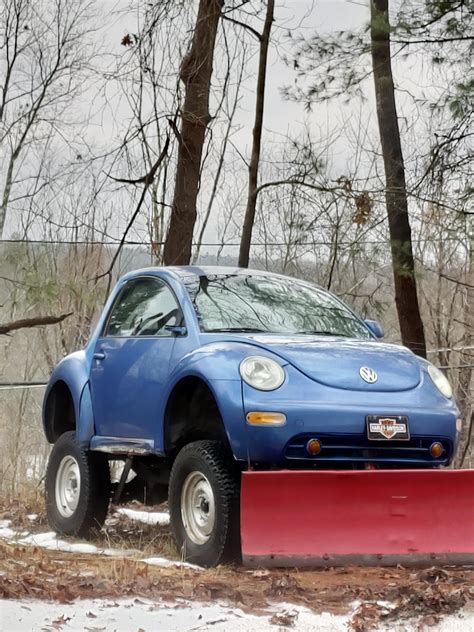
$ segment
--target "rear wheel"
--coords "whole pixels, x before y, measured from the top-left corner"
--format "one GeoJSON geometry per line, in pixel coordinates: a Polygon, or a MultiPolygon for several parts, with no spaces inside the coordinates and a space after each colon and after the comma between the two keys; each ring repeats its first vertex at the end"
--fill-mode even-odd
{"type": "Polygon", "coordinates": [[[46,503],[48,522],[55,531],[61,534],[88,537],[93,531],[101,528],[106,518],[110,497],[110,474],[108,460],[104,454],[91,452],[83,449],[77,441],[74,432],[66,432],[60,436],[54,446],[50,456],[46,477],[46,503]]]}
{"type": "Polygon", "coordinates": [[[169,486],[169,503],[171,526],[177,545],[185,560],[205,566],[213,566],[233,559],[239,555],[239,532],[240,528],[239,501],[240,476],[232,456],[224,443],[217,441],[198,441],[187,445],[179,453],[172,468],[169,486]]]}

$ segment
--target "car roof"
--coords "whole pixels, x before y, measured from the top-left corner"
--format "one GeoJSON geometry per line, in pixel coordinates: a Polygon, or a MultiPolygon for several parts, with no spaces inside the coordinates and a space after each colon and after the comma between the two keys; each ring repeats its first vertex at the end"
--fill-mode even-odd
{"type": "Polygon", "coordinates": [[[182,279],[191,276],[229,275],[227,274],[247,276],[284,276],[263,270],[259,270],[229,266],[220,266],[206,265],[202,266],[192,265],[186,266],[155,266],[134,270],[127,273],[123,278],[129,278],[146,274],[156,274],[160,272],[166,272],[171,273],[177,278],[182,279]]]}
{"type": "Polygon", "coordinates": [[[170,275],[181,281],[185,280],[189,281],[191,277],[195,277],[217,275],[230,275],[272,277],[286,279],[290,279],[295,282],[310,286],[315,287],[324,292],[328,291],[315,283],[294,277],[263,270],[244,268],[229,266],[206,265],[202,266],[194,265],[186,265],[184,266],[154,266],[131,271],[121,277],[121,281],[127,280],[142,275],[159,275],[163,272],[163,276],[170,275]]]}
{"type": "Polygon", "coordinates": [[[230,274],[247,276],[251,275],[253,276],[257,275],[262,276],[273,275],[275,274],[262,270],[258,270],[228,266],[207,265],[199,266],[192,265],[190,266],[171,266],[164,268],[173,272],[180,277],[185,277],[191,275],[201,276],[218,275],[225,275],[230,274]]]}

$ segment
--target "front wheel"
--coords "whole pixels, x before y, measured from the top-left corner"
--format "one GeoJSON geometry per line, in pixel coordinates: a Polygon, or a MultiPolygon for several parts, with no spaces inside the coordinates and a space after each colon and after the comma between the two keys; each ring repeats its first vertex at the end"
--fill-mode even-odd
{"type": "Polygon", "coordinates": [[[74,432],[65,432],[54,445],[50,456],[47,470],[45,487],[47,516],[50,526],[59,534],[87,537],[94,531],[101,528],[106,518],[110,497],[110,472],[107,458],[104,454],[92,452],[83,449],[77,441],[74,432]]]}
{"type": "Polygon", "coordinates": [[[226,445],[218,441],[197,441],[187,445],[179,452],[172,469],[169,484],[169,505],[171,526],[176,543],[185,560],[204,566],[214,566],[237,557],[239,550],[239,536],[240,528],[239,503],[240,475],[226,445]]]}

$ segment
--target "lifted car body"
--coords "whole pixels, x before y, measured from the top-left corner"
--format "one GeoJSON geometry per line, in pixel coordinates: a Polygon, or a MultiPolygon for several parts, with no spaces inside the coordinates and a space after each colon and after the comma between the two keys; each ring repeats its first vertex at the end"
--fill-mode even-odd
{"type": "Polygon", "coordinates": [[[460,415],[453,399],[444,397],[433,383],[427,372],[428,363],[404,347],[382,343],[371,334],[364,340],[336,337],[325,335],[234,332],[202,333],[187,287],[198,276],[242,275],[270,278],[279,276],[264,272],[224,268],[181,267],[177,268],[151,268],[128,273],[118,282],[85,349],[71,354],[60,362],[51,376],[46,394],[43,419],[46,436],[53,443],[56,436],[51,393],[64,384],[71,394],[79,439],[84,446],[117,454],[152,454],[166,456],[170,447],[170,429],[167,425],[166,410],[175,389],[186,380],[197,379],[207,386],[217,404],[234,457],[239,461],[289,467],[299,461],[306,466],[322,462],[326,466],[367,462],[393,464],[400,467],[451,463],[458,439],[456,421],[460,415]],[[107,337],[102,335],[111,309],[126,285],[138,278],[158,278],[168,284],[182,309],[185,335],[171,331],[168,336],[107,337]],[[256,355],[269,356],[283,367],[286,375],[283,386],[271,391],[260,391],[242,381],[238,366],[245,357],[256,355]],[[370,414],[378,416],[405,416],[409,419],[410,439],[381,444],[367,441],[366,420],[370,414]],[[269,427],[245,423],[249,411],[280,411],[287,417],[284,426],[269,427]],[[311,436],[322,437],[323,449],[317,457],[309,456],[304,447],[311,436]],[[360,377],[359,368],[371,367],[379,377],[374,384],[367,383],[360,377]],[[441,458],[430,457],[429,446],[439,440],[445,448],[441,458]]]}
{"type": "Polygon", "coordinates": [[[153,504],[162,501],[168,492],[172,531],[185,559],[210,566],[239,555],[241,534],[243,558],[250,563],[301,562],[304,552],[323,563],[354,562],[354,554],[392,561],[409,558],[433,560],[436,552],[445,560],[474,560],[474,540],[466,526],[474,517],[469,498],[473,482],[473,472],[444,472],[438,468],[451,464],[459,441],[460,415],[447,380],[438,369],[402,346],[380,342],[381,328],[375,321],[364,321],[332,294],[309,283],[267,272],[228,268],[191,266],[141,269],[119,279],[84,350],[70,354],[57,365],[51,376],[44,399],[43,420],[45,435],[54,444],[45,484],[49,522],[59,533],[85,535],[103,523],[112,490],[108,460],[125,460],[121,481],[115,486],[114,501],[135,497],[153,504]],[[323,520],[328,512],[333,516],[329,549],[320,538],[307,545],[308,524],[323,520]],[[342,498],[359,529],[367,516],[365,545],[355,546],[349,526],[340,517],[342,498]],[[439,542],[438,550],[424,551],[423,531],[433,524],[436,528],[430,541],[439,542]],[[278,527],[278,512],[294,517],[292,533],[278,527]],[[458,517],[454,549],[447,541],[452,529],[450,511],[458,517]],[[448,510],[437,510],[436,499],[448,510]],[[132,469],[136,476],[132,482],[127,477],[132,469]]]}

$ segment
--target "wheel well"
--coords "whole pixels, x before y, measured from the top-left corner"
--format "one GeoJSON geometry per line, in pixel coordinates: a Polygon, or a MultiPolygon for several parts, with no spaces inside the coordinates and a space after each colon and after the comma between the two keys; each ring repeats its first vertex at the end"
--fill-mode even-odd
{"type": "Polygon", "coordinates": [[[74,403],[71,393],[67,384],[63,381],[59,380],[52,388],[48,396],[45,407],[44,427],[47,440],[51,443],[55,443],[60,436],[66,432],[76,430],[76,423],[74,403]]]}
{"type": "Polygon", "coordinates": [[[174,455],[185,445],[193,441],[206,439],[227,441],[227,437],[224,424],[215,398],[211,390],[202,379],[195,377],[186,377],[175,386],[168,400],[165,413],[164,436],[166,454],[174,455]]]}

